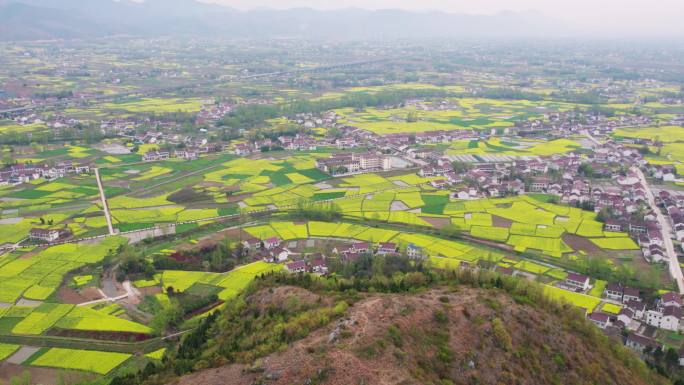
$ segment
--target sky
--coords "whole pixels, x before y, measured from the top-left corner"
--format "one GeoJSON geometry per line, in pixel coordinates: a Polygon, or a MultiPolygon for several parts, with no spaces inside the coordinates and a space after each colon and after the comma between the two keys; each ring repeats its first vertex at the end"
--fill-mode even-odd
{"type": "Polygon", "coordinates": [[[536,11],[558,20],[593,31],[611,32],[633,35],[646,34],[653,35],[684,34],[684,0],[200,0],[204,2],[218,3],[241,9],[251,9],[259,7],[280,8],[307,7],[321,9],[334,9],[352,7],[371,9],[403,9],[420,11],[429,10],[437,10],[454,13],[479,14],[491,14],[506,11],[536,11]]]}

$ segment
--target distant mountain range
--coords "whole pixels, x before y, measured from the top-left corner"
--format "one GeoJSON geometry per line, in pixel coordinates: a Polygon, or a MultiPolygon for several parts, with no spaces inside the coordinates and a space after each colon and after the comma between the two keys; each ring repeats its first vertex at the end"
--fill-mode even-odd
{"type": "Polygon", "coordinates": [[[416,12],[397,10],[378,10],[348,9],[325,11],[302,8],[283,10],[265,9],[242,11],[222,6],[202,3],[192,0],[148,0],[141,2],[124,0],[0,0],[0,40],[27,40],[99,37],[114,35],[153,36],[218,36],[248,38],[364,39],[371,38],[431,38],[435,37],[456,38],[500,38],[559,37],[572,33],[570,28],[534,12],[524,13],[505,12],[490,16],[463,15],[440,12],[416,12]]]}

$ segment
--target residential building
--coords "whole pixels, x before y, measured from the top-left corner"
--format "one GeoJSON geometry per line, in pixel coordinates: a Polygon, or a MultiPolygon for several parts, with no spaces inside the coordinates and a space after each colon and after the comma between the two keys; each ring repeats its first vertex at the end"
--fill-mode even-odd
{"type": "Polygon", "coordinates": [[[566,285],[582,291],[586,291],[589,287],[589,283],[590,281],[589,277],[584,275],[570,272],[564,282],[566,285]]]}

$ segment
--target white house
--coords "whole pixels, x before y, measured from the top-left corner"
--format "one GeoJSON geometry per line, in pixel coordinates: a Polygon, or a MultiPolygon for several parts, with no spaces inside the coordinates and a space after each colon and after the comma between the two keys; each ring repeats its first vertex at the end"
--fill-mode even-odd
{"type": "Polygon", "coordinates": [[[296,262],[292,262],[285,265],[285,269],[291,273],[301,273],[306,272],[307,268],[306,262],[304,261],[294,261],[296,262]]]}
{"type": "Polygon", "coordinates": [[[634,313],[634,317],[641,319],[643,318],[646,310],[646,305],[642,302],[632,300],[625,303],[626,308],[630,309],[634,313]]]}
{"type": "Polygon", "coordinates": [[[609,315],[604,313],[598,312],[592,312],[588,317],[590,321],[591,321],[600,328],[604,329],[610,325],[610,319],[609,315]]]}
{"type": "Polygon", "coordinates": [[[678,294],[671,292],[669,292],[662,295],[661,298],[659,306],[664,307],[668,307],[672,306],[680,308],[682,307],[682,302],[681,298],[678,294]]]}
{"type": "Polygon", "coordinates": [[[610,284],[607,284],[604,290],[604,294],[606,298],[618,301],[622,301],[623,297],[623,289],[621,285],[613,283],[608,283],[610,284]]]}
{"type": "Polygon", "coordinates": [[[627,308],[622,308],[624,309],[621,309],[617,317],[618,321],[622,322],[624,324],[626,328],[630,328],[629,327],[632,322],[634,316],[634,312],[631,310],[627,308]]]}
{"type": "Polygon", "coordinates": [[[269,250],[277,247],[281,244],[281,240],[277,237],[272,237],[263,241],[264,247],[265,248],[269,250]]]}
{"type": "Polygon", "coordinates": [[[642,354],[647,347],[648,347],[654,350],[661,346],[655,341],[647,337],[642,336],[634,333],[630,333],[626,338],[625,345],[633,350],[638,352],[642,354]]]}
{"type": "Polygon", "coordinates": [[[667,330],[675,331],[679,329],[679,323],[682,313],[681,308],[674,306],[668,306],[670,307],[661,308],[654,310],[648,310],[646,313],[646,320],[647,324],[667,330]]]}
{"type": "Polygon", "coordinates": [[[584,275],[570,272],[565,280],[565,284],[574,288],[584,291],[588,289],[590,280],[589,277],[584,275]]]}
{"type": "Polygon", "coordinates": [[[406,251],[408,257],[416,259],[422,258],[424,256],[422,248],[419,247],[411,243],[407,246],[406,251]]]}

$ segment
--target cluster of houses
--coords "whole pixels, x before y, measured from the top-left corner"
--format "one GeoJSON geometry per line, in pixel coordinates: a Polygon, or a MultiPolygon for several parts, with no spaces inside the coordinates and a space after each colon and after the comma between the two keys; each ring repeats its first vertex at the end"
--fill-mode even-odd
{"type": "MultiPolygon", "coordinates": [[[[314,151],[318,148],[318,144],[315,139],[308,135],[299,133],[294,136],[280,136],[275,141],[268,138],[252,142],[237,143],[233,145],[231,151],[237,155],[244,156],[261,151],[265,148],[269,149],[280,148],[292,151],[314,151]]],[[[226,146],[229,148],[232,146],[226,146]]]]}
{"type": "Polygon", "coordinates": [[[282,246],[283,242],[279,237],[271,237],[264,240],[256,238],[251,238],[243,241],[242,243],[243,251],[249,255],[255,260],[263,260],[267,262],[272,262],[279,263],[287,260],[291,254],[290,250],[282,246]]]}
{"type": "Polygon", "coordinates": [[[53,180],[62,178],[69,174],[84,174],[90,172],[90,166],[86,164],[76,164],[69,162],[61,162],[52,166],[46,165],[20,164],[8,166],[0,171],[0,185],[14,185],[29,182],[41,178],[48,180],[53,180]]]}
{"type": "Polygon", "coordinates": [[[316,160],[316,167],[320,170],[333,176],[348,175],[367,172],[386,171],[391,170],[392,166],[391,158],[388,156],[371,152],[364,153],[336,153],[327,158],[321,158],[316,160]]]}
{"type": "Polygon", "coordinates": [[[231,112],[233,107],[230,104],[219,103],[212,106],[202,105],[197,115],[196,120],[197,124],[201,125],[210,123],[214,123],[220,120],[226,115],[231,112]]]}
{"type": "MultiPolygon", "coordinates": [[[[664,346],[655,339],[658,329],[675,332],[684,331],[684,323],[682,323],[682,300],[679,294],[671,292],[664,293],[658,298],[650,302],[646,300],[638,289],[625,286],[615,283],[610,283],[605,286],[603,293],[604,300],[609,304],[619,305],[621,309],[617,314],[595,311],[587,315],[587,319],[604,331],[607,335],[622,339],[623,343],[628,347],[640,353],[644,353],[648,349],[652,351],[664,346]],[[622,335],[624,330],[626,335],[622,335]]],[[[585,275],[570,272],[566,279],[557,283],[558,287],[571,291],[585,293],[591,289],[590,278],[585,275]]],[[[680,364],[684,365],[684,349],[680,355],[680,364]]]]}
{"type": "MultiPolygon", "coordinates": [[[[192,147],[177,149],[173,151],[173,157],[176,158],[186,160],[197,160],[201,154],[205,154],[216,151],[215,147],[204,145],[206,146],[192,147]]],[[[144,162],[161,161],[170,159],[172,154],[170,151],[156,150],[149,151],[142,155],[142,159],[144,162]]]]}
{"type": "Polygon", "coordinates": [[[300,113],[295,115],[294,119],[293,119],[295,123],[300,125],[307,129],[311,129],[317,127],[335,127],[337,122],[340,117],[334,112],[330,111],[321,114],[305,113],[300,113]]]}
{"type": "MultiPolygon", "coordinates": [[[[242,242],[243,252],[250,256],[255,260],[262,260],[267,262],[278,263],[284,262],[298,254],[292,252],[284,246],[284,242],[279,237],[271,237],[263,240],[253,237],[242,242]]],[[[369,242],[357,241],[335,247],[332,251],[342,262],[349,263],[356,261],[363,255],[401,256],[399,245],[392,242],[381,242],[376,245],[369,242]]],[[[319,274],[326,274],[328,270],[325,256],[318,254],[313,258],[296,260],[285,265],[286,271],[293,273],[306,272],[311,272],[319,274]]],[[[413,259],[423,259],[425,256],[422,248],[410,243],[404,250],[406,255],[413,259]]]]}
{"type": "Polygon", "coordinates": [[[562,137],[579,133],[586,130],[595,136],[605,136],[611,134],[614,129],[624,127],[644,126],[652,123],[652,119],[646,115],[638,116],[622,115],[618,117],[614,117],[609,119],[605,116],[591,113],[578,113],[575,111],[567,111],[545,114],[543,119],[536,119],[519,122],[509,132],[522,136],[539,135],[562,137]]]}
{"type": "Polygon", "coordinates": [[[314,151],[317,149],[317,145],[315,139],[305,134],[296,134],[294,137],[290,136],[280,136],[278,139],[280,146],[287,150],[296,151],[314,151]]]}
{"type": "MultiPolygon", "coordinates": [[[[579,155],[574,153],[541,157],[522,158],[513,160],[507,159],[500,161],[471,163],[466,171],[457,174],[454,171],[450,157],[445,157],[428,150],[409,150],[410,157],[425,159],[425,165],[420,168],[418,175],[425,177],[445,177],[438,184],[444,187],[459,185],[454,191],[453,197],[461,199],[476,199],[486,197],[498,197],[510,194],[522,194],[526,192],[543,193],[558,196],[560,202],[574,206],[587,201],[596,203],[599,212],[603,205],[620,208],[626,207],[625,196],[637,203],[645,198],[643,187],[631,186],[626,182],[638,183],[639,179],[632,176],[616,178],[616,182],[622,186],[612,191],[605,191],[601,186],[592,187],[591,181],[579,174],[580,165],[588,161],[579,155]],[[547,176],[552,170],[557,177],[553,178],[547,176]],[[463,182],[468,182],[463,186],[463,182]]],[[[605,173],[609,176],[615,175],[615,170],[610,169],[605,173]]],[[[636,211],[636,205],[630,205],[631,212],[636,211]]],[[[593,165],[595,171],[597,166],[593,165]]]]}
{"type": "MultiPolygon", "coordinates": [[[[648,349],[652,351],[664,346],[654,338],[658,329],[676,332],[682,331],[684,326],[681,322],[682,318],[682,301],[679,294],[668,292],[663,294],[651,304],[647,304],[640,294],[639,290],[622,286],[611,282],[605,288],[604,293],[605,299],[619,305],[621,309],[618,314],[609,314],[604,312],[596,311],[588,315],[588,319],[607,334],[619,337],[624,329],[629,333],[623,339],[624,345],[642,354],[648,349]]],[[[680,360],[680,364],[684,364],[684,360],[680,360]]],[[[684,358],[684,354],[679,356],[684,358]]]]}
{"type": "Polygon", "coordinates": [[[667,212],[675,238],[679,241],[684,251],[684,194],[675,194],[662,189],[655,198],[656,200],[656,204],[662,208],[667,212]]]}
{"type": "MultiPolygon", "coordinates": [[[[381,242],[376,245],[371,244],[370,242],[357,241],[343,246],[334,248],[332,251],[343,263],[350,263],[356,261],[363,255],[397,256],[401,254],[399,246],[395,243],[391,242],[381,242]]],[[[318,255],[310,262],[303,260],[295,261],[285,265],[287,271],[292,273],[309,272],[320,274],[326,274],[328,269],[325,263],[325,257],[318,255]]],[[[405,252],[408,257],[414,259],[420,259],[424,258],[423,249],[413,244],[410,244],[405,248],[405,252]]]]}

